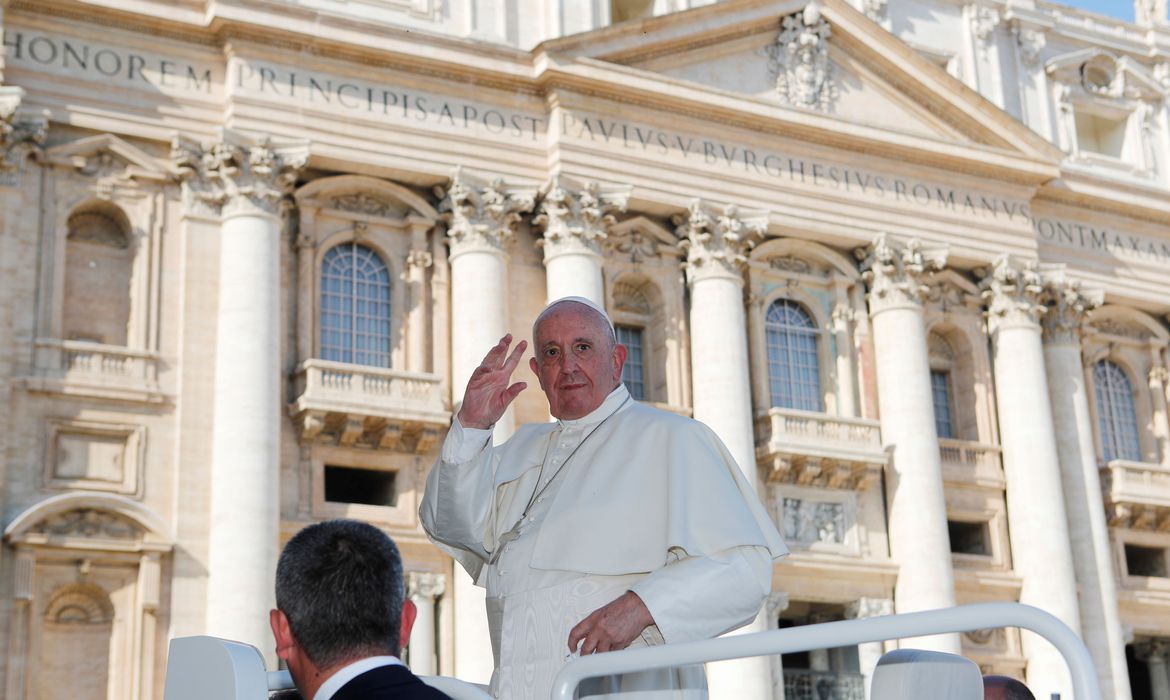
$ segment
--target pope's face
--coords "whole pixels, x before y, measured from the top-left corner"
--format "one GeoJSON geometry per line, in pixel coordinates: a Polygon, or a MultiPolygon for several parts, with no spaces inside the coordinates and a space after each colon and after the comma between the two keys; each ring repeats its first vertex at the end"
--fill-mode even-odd
{"type": "Polygon", "coordinates": [[[534,356],[529,362],[549,402],[551,414],[557,419],[577,420],[595,410],[618,385],[626,355],[625,347],[614,343],[608,327],[595,313],[581,305],[569,302],[557,306],[540,321],[534,340],[534,356]]]}

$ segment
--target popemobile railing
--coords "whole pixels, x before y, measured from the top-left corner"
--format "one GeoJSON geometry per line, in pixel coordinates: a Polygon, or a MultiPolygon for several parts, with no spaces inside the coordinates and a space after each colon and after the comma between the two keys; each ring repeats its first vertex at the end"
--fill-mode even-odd
{"type": "Polygon", "coordinates": [[[578,685],[586,678],[691,664],[837,647],[862,643],[1001,627],[1017,627],[1027,629],[1044,637],[1060,651],[1069,667],[1073,688],[1073,700],[1102,700],[1089,652],[1076,633],[1052,615],[1033,607],[1016,603],[984,603],[930,611],[825,623],[676,644],[625,650],[572,659],[560,672],[554,682],[551,700],[571,700],[578,685]]]}

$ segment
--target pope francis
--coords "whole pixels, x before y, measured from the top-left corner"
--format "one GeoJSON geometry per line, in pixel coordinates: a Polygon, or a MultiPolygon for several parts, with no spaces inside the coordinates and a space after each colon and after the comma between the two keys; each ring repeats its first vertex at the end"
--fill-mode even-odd
{"type": "MultiPolygon", "coordinates": [[[[502,445],[491,445],[491,428],[527,383],[510,381],[528,344],[522,340],[509,354],[511,334],[501,339],[472,374],[460,409],[428,479],[419,515],[428,534],[487,589],[487,611],[495,664],[491,692],[501,699],[548,698],[554,678],[570,655],[711,638],[752,621],[770,589],[773,560],[787,554],[785,545],[731,455],[706,425],[635,402],[620,381],[627,350],[616,342],[613,326],[604,310],[582,297],[555,300],[538,316],[533,328],[534,356],[530,362],[557,422],[524,425],[502,445]]],[[[671,698],[705,698],[707,686],[700,666],[604,678],[581,688],[581,696],[648,691],[673,691],[671,698]]]]}

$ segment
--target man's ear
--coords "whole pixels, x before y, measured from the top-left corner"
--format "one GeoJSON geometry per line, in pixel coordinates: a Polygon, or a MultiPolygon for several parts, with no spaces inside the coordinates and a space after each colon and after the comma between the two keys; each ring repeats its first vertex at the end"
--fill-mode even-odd
{"type": "Polygon", "coordinates": [[[533,373],[539,377],[540,375],[538,368],[538,364],[534,356],[530,360],[530,368],[533,373]]]}
{"type": "Polygon", "coordinates": [[[296,641],[291,631],[291,626],[286,615],[280,609],[271,609],[270,614],[270,624],[276,643],[277,656],[287,662],[291,656],[296,645],[296,641]]]}
{"type": "Polygon", "coordinates": [[[415,621],[417,617],[417,607],[409,598],[405,600],[401,616],[400,639],[400,649],[405,649],[408,645],[411,632],[415,621]]]}
{"type": "Polygon", "coordinates": [[[622,374],[622,370],[625,362],[628,356],[628,349],[624,345],[617,343],[614,347],[613,357],[614,361],[614,372],[613,381],[620,382],[622,374]]]}

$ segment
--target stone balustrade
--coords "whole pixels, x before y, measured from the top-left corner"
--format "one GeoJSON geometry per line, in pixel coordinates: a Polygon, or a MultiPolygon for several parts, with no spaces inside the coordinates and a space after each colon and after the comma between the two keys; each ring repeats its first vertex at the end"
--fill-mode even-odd
{"type": "Polygon", "coordinates": [[[302,441],[325,440],[348,446],[361,445],[384,449],[400,449],[422,453],[431,451],[451,419],[444,405],[439,376],[391,369],[311,359],[299,365],[295,376],[297,397],[288,410],[298,425],[302,441]]]}
{"type": "Polygon", "coordinates": [[[862,490],[874,482],[889,459],[882,445],[878,421],[781,408],[772,408],[756,417],[756,444],[757,460],[763,465],[770,464],[773,470],[765,477],[770,480],[798,484],[862,490]]]}
{"type": "Polygon", "coordinates": [[[35,375],[24,380],[30,390],[122,400],[157,402],[165,398],[159,393],[158,378],[159,355],[155,352],[84,341],[53,339],[36,339],[35,344],[35,375]]]}
{"type": "Polygon", "coordinates": [[[939,438],[939,446],[944,478],[949,483],[976,485],[1002,489],[1005,484],[1001,456],[1001,450],[998,446],[971,441],[948,438],[939,438]]]}
{"type": "Polygon", "coordinates": [[[1124,460],[1112,460],[1100,467],[1103,496],[1109,523],[1113,527],[1165,532],[1170,530],[1170,466],[1160,464],[1136,462],[1124,460]]]}

